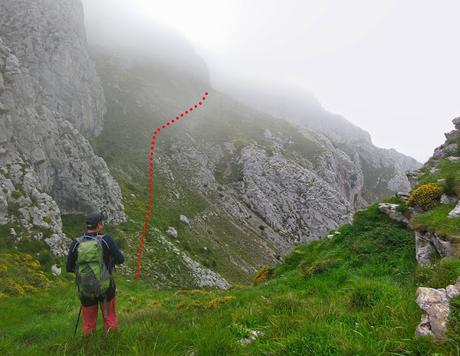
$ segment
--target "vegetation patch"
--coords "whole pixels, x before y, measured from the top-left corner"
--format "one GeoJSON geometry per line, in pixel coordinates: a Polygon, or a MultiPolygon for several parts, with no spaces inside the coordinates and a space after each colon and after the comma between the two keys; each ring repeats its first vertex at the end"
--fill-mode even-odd
{"type": "Polygon", "coordinates": [[[269,266],[263,266],[257,271],[253,278],[253,281],[254,285],[258,285],[264,283],[270,279],[273,273],[273,268],[269,266]]]}
{"type": "Polygon", "coordinates": [[[426,211],[432,209],[438,205],[442,194],[442,190],[440,186],[436,183],[429,183],[420,186],[413,191],[407,202],[407,206],[417,206],[421,208],[426,211]]]}
{"type": "Polygon", "coordinates": [[[458,345],[460,345],[460,296],[457,296],[450,301],[450,308],[451,308],[447,327],[446,336],[458,345]]]}
{"type": "Polygon", "coordinates": [[[457,279],[460,275],[460,259],[453,257],[446,257],[441,259],[435,263],[430,265],[418,265],[416,269],[415,276],[417,285],[420,286],[434,288],[444,288],[451,284],[455,284],[457,279]]]}
{"type": "Polygon", "coordinates": [[[442,204],[429,211],[422,213],[414,215],[412,219],[413,224],[415,229],[428,231],[436,233],[440,236],[460,237],[460,218],[450,218],[448,214],[455,206],[451,204],[446,205],[442,204]]]}
{"type": "Polygon", "coordinates": [[[41,269],[40,262],[29,254],[15,253],[2,253],[0,256],[0,275],[2,282],[0,285],[0,292],[4,296],[15,296],[22,295],[42,289],[46,290],[50,285],[50,281],[46,274],[41,269]]]}
{"type": "Polygon", "coordinates": [[[308,261],[303,261],[299,266],[300,273],[303,277],[307,278],[312,276],[329,270],[335,267],[339,264],[340,260],[333,258],[323,258],[325,259],[320,259],[311,263],[308,261]]]}
{"type": "Polygon", "coordinates": [[[233,296],[225,296],[221,297],[215,298],[208,302],[207,304],[207,308],[213,309],[218,307],[226,303],[235,299],[235,297],[233,296]]]}

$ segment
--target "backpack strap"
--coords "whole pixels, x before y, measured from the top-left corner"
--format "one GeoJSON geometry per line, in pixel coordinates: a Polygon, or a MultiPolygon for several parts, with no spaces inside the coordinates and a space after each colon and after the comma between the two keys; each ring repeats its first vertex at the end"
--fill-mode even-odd
{"type": "Polygon", "coordinates": [[[79,244],[83,241],[84,237],[84,236],[85,235],[81,236],[75,239],[76,242],[72,250],[72,253],[74,253],[76,248],[78,248],[79,244]]]}
{"type": "Polygon", "coordinates": [[[109,251],[110,251],[110,248],[107,242],[107,240],[106,242],[103,238],[105,237],[105,233],[104,235],[98,235],[95,237],[99,238],[100,241],[104,243],[109,251]]]}

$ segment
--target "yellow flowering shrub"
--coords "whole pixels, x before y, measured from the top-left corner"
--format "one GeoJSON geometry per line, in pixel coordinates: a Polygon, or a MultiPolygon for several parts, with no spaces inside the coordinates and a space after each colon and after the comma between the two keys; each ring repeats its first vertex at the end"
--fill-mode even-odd
{"type": "Polygon", "coordinates": [[[236,298],[233,296],[224,296],[222,297],[215,298],[208,302],[207,307],[210,309],[216,308],[221,305],[225,303],[234,299],[236,298]]]}
{"type": "Polygon", "coordinates": [[[436,183],[429,183],[420,186],[413,191],[408,200],[407,203],[408,206],[418,206],[424,210],[428,210],[432,209],[437,206],[439,202],[442,195],[442,188],[436,183]]]}
{"type": "Polygon", "coordinates": [[[176,305],[176,309],[180,310],[181,309],[201,309],[205,308],[205,304],[197,301],[185,301],[181,302],[176,305]]]}
{"type": "Polygon", "coordinates": [[[0,287],[0,298],[11,296],[17,296],[35,292],[42,289],[46,289],[50,287],[50,281],[47,274],[41,270],[41,266],[39,261],[29,254],[17,253],[14,254],[0,253],[0,276],[1,280],[0,287]]]}
{"type": "Polygon", "coordinates": [[[26,293],[31,292],[35,292],[39,290],[35,287],[30,285],[24,285],[22,286],[24,290],[26,293]]]}
{"type": "Polygon", "coordinates": [[[23,287],[19,284],[11,280],[7,280],[4,287],[4,292],[5,290],[6,294],[15,296],[16,295],[23,295],[25,292],[23,287]]]}

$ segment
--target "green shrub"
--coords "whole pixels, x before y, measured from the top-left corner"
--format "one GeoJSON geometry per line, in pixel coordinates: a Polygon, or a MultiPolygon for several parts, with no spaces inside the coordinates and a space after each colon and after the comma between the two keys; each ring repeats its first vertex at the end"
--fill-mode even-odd
{"type": "Polygon", "coordinates": [[[408,200],[407,205],[410,206],[417,206],[425,210],[429,210],[435,207],[439,202],[442,194],[442,190],[440,186],[436,183],[429,183],[420,186],[414,190],[408,200]]]}
{"type": "Polygon", "coordinates": [[[216,308],[226,303],[235,299],[235,297],[233,296],[224,296],[222,297],[218,297],[213,299],[207,303],[207,308],[212,309],[216,308]]]}
{"type": "Polygon", "coordinates": [[[262,284],[270,279],[273,273],[273,271],[272,267],[268,266],[263,266],[257,271],[253,278],[253,283],[256,285],[262,284]]]}

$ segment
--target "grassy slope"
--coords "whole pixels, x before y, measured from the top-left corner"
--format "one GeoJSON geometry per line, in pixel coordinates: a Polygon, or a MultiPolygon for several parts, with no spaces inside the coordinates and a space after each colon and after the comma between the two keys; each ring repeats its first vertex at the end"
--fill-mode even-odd
{"type": "MultiPolygon", "coordinates": [[[[68,276],[56,278],[68,288],[60,286],[30,295],[0,299],[0,350],[18,354],[74,354],[187,355],[194,351],[196,355],[255,354],[268,355],[316,355],[347,354],[352,355],[401,354],[424,355],[434,353],[449,355],[458,353],[460,341],[458,335],[460,307],[458,300],[454,305],[448,341],[438,343],[414,337],[415,327],[420,319],[420,312],[414,301],[418,275],[414,255],[414,241],[412,232],[390,220],[374,206],[365,211],[357,213],[354,224],[343,226],[336,238],[300,246],[279,266],[275,268],[272,279],[260,286],[235,288],[228,292],[199,290],[161,291],[153,289],[145,283],[136,284],[118,277],[118,312],[122,328],[107,337],[100,334],[87,339],[72,336],[73,326],[78,309],[73,287],[68,276]],[[238,340],[246,336],[249,330],[258,330],[264,333],[257,341],[246,347],[240,346],[238,340]]],[[[433,281],[439,280],[439,273],[448,281],[454,277],[433,269],[433,281]]]]}

